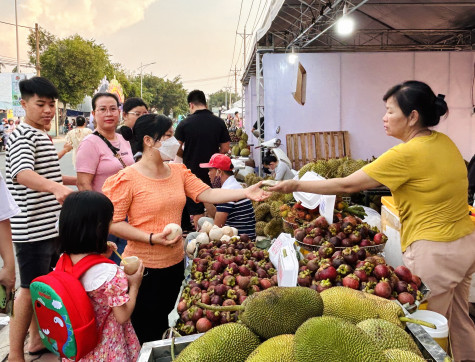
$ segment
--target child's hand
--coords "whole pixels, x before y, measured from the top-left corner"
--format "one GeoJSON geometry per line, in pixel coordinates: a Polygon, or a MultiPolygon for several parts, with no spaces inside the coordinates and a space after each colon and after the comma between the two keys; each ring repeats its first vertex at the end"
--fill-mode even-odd
{"type": "Polygon", "coordinates": [[[144,270],[144,266],[142,260],[139,260],[140,263],[136,273],[130,275],[126,275],[127,279],[128,279],[129,285],[130,287],[135,286],[138,290],[138,288],[141,284],[143,276],[144,270]]]}
{"type": "Polygon", "coordinates": [[[118,250],[118,249],[117,245],[113,242],[111,241],[107,241],[107,251],[103,254],[106,258],[110,258],[113,252],[118,250]]]}

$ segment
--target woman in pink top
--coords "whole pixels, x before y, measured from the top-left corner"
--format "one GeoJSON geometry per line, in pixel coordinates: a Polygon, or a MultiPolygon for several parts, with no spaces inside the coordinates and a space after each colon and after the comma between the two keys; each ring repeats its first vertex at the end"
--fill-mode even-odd
{"type": "Polygon", "coordinates": [[[161,339],[163,333],[168,327],[168,313],[173,309],[183,278],[184,267],[183,262],[184,254],[182,235],[170,240],[165,237],[171,232],[163,230],[168,223],[180,223],[187,196],[198,202],[205,202],[214,204],[240,200],[244,198],[259,200],[266,198],[268,194],[260,188],[258,184],[246,189],[234,190],[212,189],[193,174],[182,164],[165,163],[164,160],[173,159],[180,145],[175,138],[167,136],[168,132],[173,132],[172,122],[167,116],[150,114],[139,117],[133,128],[133,137],[137,141],[138,151],[143,153],[141,160],[106,180],[103,187],[104,194],[109,197],[114,205],[114,214],[111,232],[128,240],[124,255],[135,255],[142,259],[147,274],[144,278],[138,294],[136,307],[132,316],[132,321],[140,343],[161,339]]]}
{"type": "MultiPolygon", "coordinates": [[[[102,187],[106,179],[115,174],[122,169],[134,163],[132,151],[129,142],[124,139],[121,135],[115,132],[119,121],[119,101],[115,95],[111,93],[96,93],[92,99],[93,116],[97,123],[97,127],[94,133],[84,138],[78,148],[76,158],[77,186],[80,191],[91,190],[102,192],[102,187]]],[[[110,234],[108,240],[117,243],[118,250],[121,254],[125,246],[126,241],[110,234]]],[[[118,263],[119,259],[114,255],[111,259],[118,263]]]]}
{"type": "Polygon", "coordinates": [[[94,133],[84,138],[78,148],[76,162],[78,188],[80,191],[87,190],[92,190],[102,192],[102,188],[103,184],[107,178],[115,174],[120,170],[134,163],[133,157],[130,145],[120,134],[115,132],[119,122],[119,102],[116,96],[110,93],[98,93],[92,98],[93,116],[97,123],[97,127],[94,133]]]}

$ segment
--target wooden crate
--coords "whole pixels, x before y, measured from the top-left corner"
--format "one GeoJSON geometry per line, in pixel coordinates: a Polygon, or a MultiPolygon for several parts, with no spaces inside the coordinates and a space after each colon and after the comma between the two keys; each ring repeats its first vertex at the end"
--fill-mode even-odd
{"type": "Polygon", "coordinates": [[[298,170],[307,163],[321,159],[327,160],[333,158],[351,157],[348,131],[331,131],[329,132],[315,132],[291,134],[286,134],[287,150],[287,154],[292,164],[293,169],[298,170]]]}

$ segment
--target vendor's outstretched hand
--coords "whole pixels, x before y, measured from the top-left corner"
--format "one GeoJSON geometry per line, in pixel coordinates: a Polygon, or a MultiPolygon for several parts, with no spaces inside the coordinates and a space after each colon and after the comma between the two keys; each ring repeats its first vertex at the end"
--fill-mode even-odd
{"type": "Polygon", "coordinates": [[[268,191],[284,193],[291,193],[297,190],[298,181],[296,180],[287,180],[285,181],[279,182],[278,184],[272,187],[269,187],[268,191]]]}
{"type": "Polygon", "coordinates": [[[262,182],[261,180],[260,182],[249,187],[245,189],[245,193],[246,197],[247,198],[254,201],[262,201],[267,199],[271,194],[270,192],[266,191],[261,188],[262,182]]]}

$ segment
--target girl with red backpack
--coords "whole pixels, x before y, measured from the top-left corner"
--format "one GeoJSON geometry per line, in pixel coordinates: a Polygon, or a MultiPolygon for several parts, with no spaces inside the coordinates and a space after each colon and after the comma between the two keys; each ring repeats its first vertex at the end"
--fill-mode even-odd
{"type": "MultiPolygon", "coordinates": [[[[70,273],[78,278],[85,290],[91,302],[95,317],[95,329],[98,333],[96,347],[78,355],[80,339],[84,338],[77,331],[67,332],[68,335],[75,334],[77,344],[75,358],[79,357],[81,361],[137,361],[140,349],[140,344],[130,321],[130,317],[134,309],[138,291],[142,278],[144,268],[141,262],[137,271],[131,275],[126,275],[120,267],[101,256],[113,252],[106,241],[114,210],[113,205],[107,197],[97,192],[91,191],[72,192],[65,200],[59,219],[59,240],[61,256],[55,270],[51,274],[60,269],[70,273]]],[[[64,343],[55,340],[52,345],[59,353],[65,362],[72,357],[67,354],[68,346],[64,343]]],[[[41,313],[37,313],[40,330],[42,330],[40,317],[41,313]]],[[[71,321],[75,312],[68,310],[71,321]]],[[[49,328],[45,328],[50,337],[52,332],[49,328]]],[[[56,323],[56,328],[63,325],[63,323],[56,323]]],[[[68,303],[63,299],[63,307],[68,303]]],[[[69,323],[64,323],[64,327],[69,327],[69,323]]],[[[95,338],[86,334],[85,338],[95,338]]],[[[40,308],[44,306],[37,303],[40,308]]],[[[60,312],[61,317],[65,314],[60,312]]]]}

